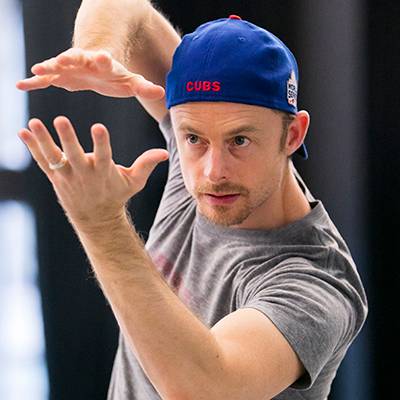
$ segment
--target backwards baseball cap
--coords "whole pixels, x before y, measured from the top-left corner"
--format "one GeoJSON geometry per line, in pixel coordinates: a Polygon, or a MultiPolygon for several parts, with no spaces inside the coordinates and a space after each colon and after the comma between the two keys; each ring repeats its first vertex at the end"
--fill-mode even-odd
{"type": "MultiPolygon", "coordinates": [[[[298,68],[297,63],[293,55],[283,42],[270,32],[235,15],[224,18],[202,24],[192,33],[184,35],[180,44],[174,53],[172,67],[167,76],[166,89],[166,100],[168,109],[173,106],[189,102],[208,101],[220,101],[240,103],[262,106],[294,114],[297,114],[298,68]]],[[[296,152],[307,160],[308,156],[306,147],[303,143],[296,152]]]]}

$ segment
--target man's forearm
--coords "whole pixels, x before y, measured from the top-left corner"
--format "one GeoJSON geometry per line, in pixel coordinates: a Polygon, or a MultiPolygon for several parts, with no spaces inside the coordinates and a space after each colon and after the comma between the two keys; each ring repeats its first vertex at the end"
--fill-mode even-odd
{"type": "Polygon", "coordinates": [[[101,287],[111,306],[124,335],[147,375],[163,399],[218,399],[216,392],[221,388],[223,365],[217,342],[208,328],[194,316],[173,292],[157,271],[134,228],[126,215],[104,226],[91,229],[75,228],[85,249],[101,287]]]}
{"type": "Polygon", "coordinates": [[[83,0],[80,8],[76,17],[73,40],[73,46],[85,49],[104,49],[109,51],[121,63],[126,64],[127,50],[130,44],[129,41],[140,29],[144,21],[148,16],[152,6],[148,0],[83,0]]]}
{"type": "Polygon", "coordinates": [[[103,49],[109,51],[113,56],[117,60],[129,70],[143,76],[154,83],[165,86],[165,75],[171,66],[173,53],[180,42],[180,35],[166,18],[152,6],[151,2],[147,0],[83,0],[76,19],[74,33],[73,46],[89,50],[98,50],[103,49]]]}

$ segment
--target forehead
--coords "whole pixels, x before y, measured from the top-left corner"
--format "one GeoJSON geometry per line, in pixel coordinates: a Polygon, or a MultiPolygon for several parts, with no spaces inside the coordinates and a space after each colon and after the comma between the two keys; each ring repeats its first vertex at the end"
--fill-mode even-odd
{"type": "Polygon", "coordinates": [[[175,128],[179,129],[181,125],[206,126],[208,127],[213,126],[220,128],[227,127],[231,127],[238,124],[246,124],[261,128],[272,123],[280,121],[278,114],[265,107],[251,105],[238,103],[222,102],[190,102],[172,107],[170,111],[172,122],[175,128]]]}

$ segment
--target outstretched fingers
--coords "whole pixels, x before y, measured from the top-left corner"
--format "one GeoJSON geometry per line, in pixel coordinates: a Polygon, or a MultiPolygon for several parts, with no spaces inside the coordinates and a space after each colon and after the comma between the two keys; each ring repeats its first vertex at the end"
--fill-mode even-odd
{"type": "Polygon", "coordinates": [[[153,171],[159,163],[167,160],[169,156],[168,150],[162,149],[158,149],[154,148],[146,151],[138,157],[135,161],[126,171],[131,179],[138,184],[140,190],[144,187],[149,177],[153,171]]]}
{"type": "Polygon", "coordinates": [[[45,126],[42,121],[36,118],[34,118],[29,121],[28,125],[32,134],[42,153],[47,163],[56,164],[61,161],[62,155],[62,151],[56,144],[45,126]]]}
{"type": "Polygon", "coordinates": [[[36,75],[44,75],[55,74],[59,73],[60,68],[59,68],[58,64],[57,57],[54,57],[49,59],[33,65],[31,68],[31,72],[36,75]]]}
{"type": "Polygon", "coordinates": [[[132,78],[132,82],[136,95],[150,100],[155,100],[162,99],[165,95],[165,91],[163,87],[155,84],[147,80],[140,75],[134,75],[132,78]]]}
{"type": "Polygon", "coordinates": [[[65,67],[72,66],[81,66],[85,63],[85,59],[87,58],[84,54],[82,50],[76,48],[72,48],[58,55],[56,58],[58,64],[65,67]]]}
{"type": "Polygon", "coordinates": [[[69,119],[63,116],[58,116],[54,121],[54,126],[57,132],[64,151],[69,162],[76,170],[81,171],[88,165],[85,153],[78,139],[75,131],[69,119]]]}
{"type": "Polygon", "coordinates": [[[93,56],[93,60],[96,65],[98,69],[103,71],[106,70],[111,70],[112,66],[112,59],[110,53],[109,53],[105,51],[98,51],[100,52],[96,52],[93,56]]]}
{"type": "Polygon", "coordinates": [[[24,79],[17,82],[16,87],[21,90],[25,90],[27,91],[37,89],[43,89],[49,87],[53,82],[53,81],[57,79],[59,75],[46,75],[42,76],[34,76],[30,78],[24,79]]]}
{"type": "Polygon", "coordinates": [[[88,58],[81,49],[72,48],[65,51],[57,56],[36,64],[32,66],[31,71],[36,75],[60,74],[65,68],[72,66],[79,67],[84,65],[88,60],[88,58]]]}
{"type": "Polygon", "coordinates": [[[41,169],[48,175],[52,172],[49,167],[48,162],[44,156],[37,142],[32,134],[29,130],[24,128],[24,129],[20,130],[18,134],[20,138],[28,148],[33,158],[41,169]]]}
{"type": "Polygon", "coordinates": [[[110,137],[109,133],[107,129],[103,124],[98,123],[91,126],[91,131],[93,143],[93,148],[95,167],[100,169],[100,170],[104,169],[110,165],[112,161],[112,150],[110,142],[110,137]]]}

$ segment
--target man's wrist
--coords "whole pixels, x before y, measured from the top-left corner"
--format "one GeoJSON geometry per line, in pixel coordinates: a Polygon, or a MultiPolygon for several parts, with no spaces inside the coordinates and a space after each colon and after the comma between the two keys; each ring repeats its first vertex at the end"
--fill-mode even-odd
{"type": "Polygon", "coordinates": [[[110,280],[116,283],[132,278],[132,274],[135,269],[134,266],[139,266],[151,265],[151,260],[145,249],[145,242],[136,231],[131,218],[127,210],[122,213],[102,220],[97,223],[72,224],[88,256],[93,269],[97,276],[99,281],[110,280]],[[126,262],[126,253],[135,253],[135,257],[126,262]]]}
{"type": "Polygon", "coordinates": [[[130,215],[126,207],[124,207],[117,211],[102,214],[102,215],[83,218],[72,217],[68,216],[69,221],[78,232],[87,235],[107,235],[117,230],[122,226],[127,224],[131,224],[131,220],[130,215]]]}

